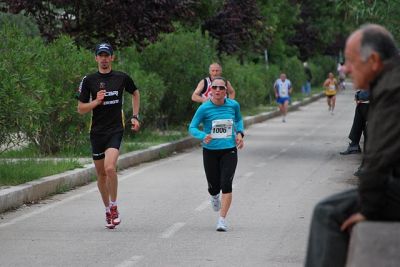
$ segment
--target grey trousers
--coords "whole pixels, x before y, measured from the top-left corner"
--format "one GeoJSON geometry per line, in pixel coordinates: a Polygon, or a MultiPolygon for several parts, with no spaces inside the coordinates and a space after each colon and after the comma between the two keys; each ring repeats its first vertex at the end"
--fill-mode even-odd
{"type": "Polygon", "coordinates": [[[310,230],[305,265],[307,267],[341,267],[345,265],[350,236],[348,232],[342,232],[340,229],[341,224],[352,214],[357,211],[358,195],[357,189],[352,189],[332,196],[318,203],[314,209],[310,230]]]}

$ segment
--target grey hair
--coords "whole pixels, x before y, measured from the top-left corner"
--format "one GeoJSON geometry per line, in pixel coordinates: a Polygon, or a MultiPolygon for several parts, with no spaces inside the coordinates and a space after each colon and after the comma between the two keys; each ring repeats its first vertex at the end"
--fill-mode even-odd
{"type": "Polygon", "coordinates": [[[222,72],[222,67],[219,63],[215,62],[214,61],[211,65],[210,63],[209,69],[211,69],[211,66],[218,66],[221,70],[222,72]]]}
{"type": "Polygon", "coordinates": [[[367,24],[360,27],[361,34],[360,55],[362,60],[366,61],[373,52],[378,53],[382,61],[389,59],[395,56],[399,53],[396,44],[392,35],[387,29],[379,25],[375,24],[367,24]]]}

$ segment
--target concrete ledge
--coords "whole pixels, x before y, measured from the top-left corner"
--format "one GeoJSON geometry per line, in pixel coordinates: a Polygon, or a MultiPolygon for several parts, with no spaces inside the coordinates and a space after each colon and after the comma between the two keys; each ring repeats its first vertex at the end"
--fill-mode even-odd
{"type": "MultiPolygon", "coordinates": [[[[0,190],[0,213],[10,209],[16,208],[26,203],[33,203],[50,195],[64,191],[74,187],[83,185],[95,180],[95,169],[93,164],[88,164],[83,168],[77,169],[63,173],[46,177],[20,185],[0,190]]],[[[118,169],[124,169],[146,162],[166,157],[174,152],[176,152],[200,145],[200,141],[192,137],[187,137],[180,140],[155,146],[139,151],[132,152],[124,154],[119,157],[118,164],[118,169]]],[[[269,119],[280,115],[279,111],[272,111],[244,118],[244,123],[246,127],[269,119]]],[[[323,93],[316,94],[311,97],[307,98],[300,102],[296,102],[289,106],[290,111],[295,110],[302,106],[317,100],[325,95],[323,93]]]]}
{"type": "Polygon", "coordinates": [[[10,209],[18,207],[25,203],[32,203],[46,196],[64,191],[73,187],[83,185],[93,181],[95,173],[95,169],[93,163],[83,168],[81,168],[55,175],[49,176],[20,185],[0,190],[0,212],[10,209]]]}
{"type": "Polygon", "coordinates": [[[349,248],[346,266],[349,267],[375,267],[379,266],[392,267],[396,267],[400,266],[400,222],[361,222],[355,226],[352,232],[349,248]]]}

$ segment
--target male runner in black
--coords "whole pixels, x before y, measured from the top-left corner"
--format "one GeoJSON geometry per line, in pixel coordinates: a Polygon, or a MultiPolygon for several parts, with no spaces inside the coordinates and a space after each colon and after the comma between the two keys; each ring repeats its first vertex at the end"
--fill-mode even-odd
{"type": "Polygon", "coordinates": [[[119,148],[122,140],[124,127],[124,116],[122,108],[124,90],[133,95],[132,96],[133,116],[131,120],[133,131],[138,131],[140,126],[139,119],[140,94],[132,79],[125,73],[112,70],[112,63],[114,59],[113,50],[111,45],[106,43],[101,43],[96,46],[95,53],[95,59],[98,65],[98,72],[85,76],[82,80],[79,87],[79,92],[78,113],[83,114],[92,111],[92,118],[90,130],[90,137],[94,162],[98,178],[97,182],[100,193],[106,209],[106,227],[112,229],[121,222],[117,206],[117,192],[118,182],[116,170],[116,166],[119,154],[119,148]]]}

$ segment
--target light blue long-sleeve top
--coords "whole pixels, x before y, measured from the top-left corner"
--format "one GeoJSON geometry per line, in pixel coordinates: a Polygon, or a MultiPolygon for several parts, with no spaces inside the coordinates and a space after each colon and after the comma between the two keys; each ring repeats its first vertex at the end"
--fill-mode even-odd
{"type": "Polygon", "coordinates": [[[244,128],[243,121],[240,111],[240,106],[238,102],[226,97],[224,105],[216,105],[210,100],[203,103],[197,110],[188,128],[190,134],[197,139],[203,140],[209,133],[215,134],[215,136],[208,144],[202,143],[203,147],[212,150],[232,148],[236,146],[236,133],[243,132],[244,128]],[[203,130],[198,129],[201,122],[203,125],[203,130]],[[227,132],[232,134],[230,135],[225,133],[227,132]],[[214,121],[214,127],[212,126],[214,121]]]}

